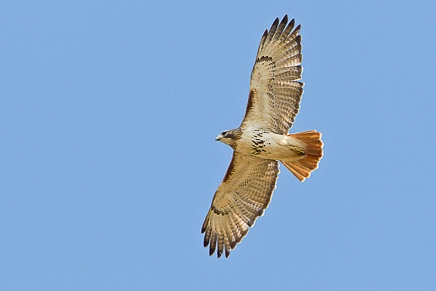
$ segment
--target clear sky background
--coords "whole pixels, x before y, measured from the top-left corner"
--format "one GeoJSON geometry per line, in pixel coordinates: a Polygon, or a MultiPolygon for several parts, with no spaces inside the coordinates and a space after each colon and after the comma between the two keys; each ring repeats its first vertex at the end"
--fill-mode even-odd
{"type": "Polygon", "coordinates": [[[149,1],[2,1],[0,10],[0,290],[370,290],[436,290],[436,1],[215,1],[149,1]],[[208,256],[200,230],[214,193],[225,173],[231,158],[232,148],[213,140],[222,130],[238,127],[243,117],[248,94],[249,78],[260,38],[276,17],[282,18],[285,14],[302,24],[305,94],[292,132],[315,129],[323,133],[325,154],[317,171],[303,184],[283,168],[270,207],[228,259],[208,256]]]}

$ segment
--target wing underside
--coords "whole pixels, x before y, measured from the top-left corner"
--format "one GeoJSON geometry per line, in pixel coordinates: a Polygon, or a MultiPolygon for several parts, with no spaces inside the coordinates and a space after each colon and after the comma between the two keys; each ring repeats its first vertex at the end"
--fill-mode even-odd
{"type": "Polygon", "coordinates": [[[296,81],[301,79],[303,69],[301,65],[302,59],[302,50],[300,30],[300,26],[294,27],[295,23],[293,19],[288,25],[288,19],[286,15],[280,23],[278,17],[269,30],[266,30],[261,39],[251,77],[249,97],[245,117],[240,127],[249,127],[253,125],[264,128],[276,133],[283,134],[288,133],[296,116],[299,111],[299,106],[303,92],[304,83],[296,81]]]}
{"type": "Polygon", "coordinates": [[[202,233],[205,233],[204,240],[204,247],[209,246],[209,252],[211,256],[218,247],[217,255],[219,258],[225,249],[226,258],[230,253],[230,250],[234,249],[247,233],[249,228],[253,226],[257,218],[262,215],[269,204],[274,190],[279,171],[277,162],[273,160],[267,160],[261,159],[248,155],[240,154],[235,152],[225,177],[215,194],[210,208],[202,227],[202,233]]]}

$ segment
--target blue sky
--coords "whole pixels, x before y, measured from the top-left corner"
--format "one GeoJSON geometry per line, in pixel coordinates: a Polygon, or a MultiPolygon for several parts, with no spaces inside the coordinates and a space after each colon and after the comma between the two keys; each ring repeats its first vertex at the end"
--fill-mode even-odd
{"type": "Polygon", "coordinates": [[[250,1],[224,1],[211,3],[203,1],[152,1],[6,1],[0,4],[0,282],[1,290],[333,290],[434,290],[436,283],[436,184],[435,180],[436,112],[436,1],[274,1],[254,3],[250,1]],[[223,130],[239,126],[244,114],[250,74],[261,35],[274,19],[286,15],[302,24],[305,94],[292,132],[316,129],[323,133],[325,154],[318,170],[302,184],[283,167],[271,205],[228,259],[209,257],[200,230],[214,192],[225,174],[232,152],[228,146],[213,140],[223,130]]]}

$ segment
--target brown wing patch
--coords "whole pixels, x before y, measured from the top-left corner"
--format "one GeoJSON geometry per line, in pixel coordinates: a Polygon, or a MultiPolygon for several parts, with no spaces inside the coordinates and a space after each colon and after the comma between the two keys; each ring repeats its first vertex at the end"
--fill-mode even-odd
{"type": "Polygon", "coordinates": [[[245,120],[250,111],[254,106],[255,102],[255,90],[251,89],[249,93],[249,96],[246,108],[245,117],[244,115],[244,120],[245,120]]]}
{"type": "Polygon", "coordinates": [[[224,183],[228,180],[230,179],[234,172],[235,168],[235,163],[233,159],[232,159],[231,163],[230,163],[225,175],[224,180],[223,178],[223,183],[224,183]]]}

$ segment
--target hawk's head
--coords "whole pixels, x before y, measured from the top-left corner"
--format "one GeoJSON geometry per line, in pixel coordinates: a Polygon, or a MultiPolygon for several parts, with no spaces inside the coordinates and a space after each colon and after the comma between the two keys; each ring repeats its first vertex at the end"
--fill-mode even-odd
{"type": "Polygon", "coordinates": [[[216,137],[216,141],[220,141],[234,148],[236,145],[237,140],[240,138],[241,134],[241,130],[239,128],[237,129],[227,130],[222,132],[216,137]]]}

